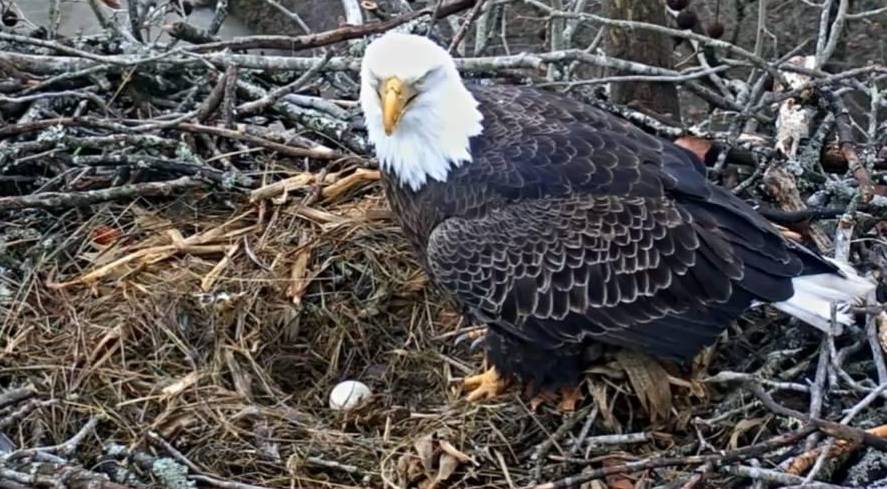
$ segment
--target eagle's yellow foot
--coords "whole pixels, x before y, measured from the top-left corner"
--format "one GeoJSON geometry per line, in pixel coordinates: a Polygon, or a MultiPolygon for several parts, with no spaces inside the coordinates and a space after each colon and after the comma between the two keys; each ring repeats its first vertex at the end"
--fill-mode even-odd
{"type": "Polygon", "coordinates": [[[474,340],[482,338],[486,335],[486,331],[484,328],[472,329],[463,335],[468,339],[474,340]]]}
{"type": "Polygon", "coordinates": [[[530,407],[532,411],[536,411],[539,406],[555,399],[555,396],[549,391],[544,391],[537,394],[530,399],[530,407]]]}
{"type": "MultiPolygon", "coordinates": [[[[567,387],[559,389],[560,400],[557,406],[557,410],[563,413],[574,412],[578,404],[583,398],[580,386],[574,387],[567,387]]],[[[530,401],[530,408],[534,411],[545,402],[558,400],[558,396],[549,391],[544,391],[533,397],[530,401]]]]}
{"type": "Polygon", "coordinates": [[[490,400],[502,394],[507,386],[507,381],[501,377],[495,368],[490,368],[482,374],[471,376],[464,379],[463,384],[464,388],[470,391],[466,398],[468,402],[476,402],[482,400],[490,400]]]}
{"type": "Polygon", "coordinates": [[[486,334],[486,328],[477,328],[469,331],[458,336],[454,342],[454,346],[458,346],[464,342],[470,340],[469,347],[469,351],[474,352],[483,344],[486,334]]]}

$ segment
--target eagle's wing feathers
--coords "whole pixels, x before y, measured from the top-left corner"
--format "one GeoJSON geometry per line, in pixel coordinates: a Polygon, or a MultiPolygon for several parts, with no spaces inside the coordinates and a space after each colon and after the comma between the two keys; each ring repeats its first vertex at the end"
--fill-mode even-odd
{"type": "Polygon", "coordinates": [[[805,263],[767,221],[741,200],[706,180],[704,165],[692,153],[601,110],[540,91],[511,87],[492,87],[475,90],[484,116],[485,134],[472,142],[472,154],[484,164],[463,166],[457,170],[468,186],[448,186],[446,204],[457,208],[479,202],[493,203],[484,209],[463,208],[435,228],[427,245],[427,261],[437,281],[486,320],[511,333],[551,347],[589,335],[608,342],[640,348],[665,356],[686,357],[708,342],[755,300],[780,301],[792,296],[791,280],[807,266],[823,266],[818,262],[805,263]]]}
{"type": "MultiPolygon", "coordinates": [[[[667,199],[677,203],[704,227],[720,229],[745,264],[751,268],[749,275],[761,272],[772,277],[797,277],[803,269],[810,273],[829,273],[837,269],[784,239],[773,226],[749,205],[723,188],[712,184],[706,178],[704,165],[695,154],[666,140],[647,133],[625,120],[590,105],[576,103],[552,93],[523,87],[496,86],[477,91],[489,134],[477,140],[472,152],[485,161],[483,165],[465,165],[463,172],[484,171],[472,179],[488,183],[487,191],[504,197],[521,199],[574,194],[605,195],[667,199]]],[[[761,290],[760,299],[770,301],[784,300],[791,292],[790,280],[764,280],[760,284],[748,284],[761,290]],[[777,287],[768,291],[764,286],[777,287]]]]}
{"type": "Polygon", "coordinates": [[[684,358],[711,341],[722,329],[728,319],[736,316],[752,299],[747,293],[736,293],[733,281],[743,278],[741,265],[728,241],[716,230],[701,228],[686,211],[661,199],[573,196],[515,202],[476,218],[449,218],[438,226],[430,237],[427,250],[428,263],[438,283],[495,328],[547,348],[591,336],[607,342],[644,349],[663,356],[684,358]]]}
{"type": "Polygon", "coordinates": [[[548,92],[525,87],[497,86],[476,89],[475,94],[481,103],[480,109],[484,117],[484,136],[473,141],[472,154],[486,162],[481,168],[465,168],[465,171],[487,172],[485,177],[497,181],[503,192],[536,190],[545,194],[580,191],[602,194],[629,195],[652,197],[661,196],[668,192],[677,192],[688,197],[709,199],[713,187],[706,181],[704,165],[689,151],[647,133],[623,119],[589,105],[576,103],[548,92]]]}
{"type": "Polygon", "coordinates": [[[707,180],[705,166],[692,152],[663,139],[645,132],[628,121],[590,105],[578,103],[552,93],[527,87],[495,86],[476,90],[484,118],[485,136],[476,140],[471,152],[486,163],[478,168],[464,167],[465,172],[479,171],[504,194],[528,196],[534,193],[542,195],[575,192],[626,196],[667,197],[698,204],[699,210],[731,221],[737,233],[746,234],[753,240],[762,240],[768,235],[770,247],[783,248],[782,240],[764,218],[741,200],[707,180]]]}

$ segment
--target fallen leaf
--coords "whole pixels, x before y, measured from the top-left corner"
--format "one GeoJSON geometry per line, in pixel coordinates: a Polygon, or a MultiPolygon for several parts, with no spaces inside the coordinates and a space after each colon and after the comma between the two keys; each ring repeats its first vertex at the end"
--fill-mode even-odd
{"type": "Polygon", "coordinates": [[[405,453],[398,459],[397,466],[397,471],[399,482],[399,487],[407,487],[413,485],[418,479],[424,475],[419,459],[410,453],[405,453]]]}
{"type": "MultiPolygon", "coordinates": [[[[635,485],[633,481],[628,478],[627,474],[622,473],[620,474],[613,474],[605,476],[608,489],[635,489],[635,485]]],[[[611,466],[622,465],[621,461],[615,459],[607,458],[602,463],[605,468],[611,466]]]]}
{"type": "Polygon", "coordinates": [[[772,223],[786,239],[792,240],[801,243],[803,240],[803,236],[800,234],[788,228],[778,224],[772,223]]]}
{"type": "Polygon", "coordinates": [[[437,488],[439,484],[448,480],[461,464],[457,458],[452,456],[447,453],[443,453],[440,457],[438,463],[438,470],[437,474],[428,488],[437,488]]]}
{"type": "Polygon", "coordinates": [[[400,487],[407,487],[419,482],[414,486],[420,489],[440,489],[462,464],[469,463],[477,464],[471,457],[456,448],[448,441],[443,438],[446,434],[436,433],[430,433],[416,440],[413,445],[416,455],[410,454],[403,455],[398,461],[398,469],[399,479],[407,484],[402,483],[400,487]]]}
{"type": "Polygon", "coordinates": [[[694,153],[700,160],[704,162],[706,161],[706,157],[713,146],[711,142],[705,139],[690,135],[686,135],[678,138],[674,142],[675,144],[684,148],[694,153]]]}
{"type": "Polygon", "coordinates": [[[118,240],[122,234],[118,229],[107,226],[99,226],[92,231],[92,240],[99,245],[106,246],[111,244],[118,240]]]}
{"type": "Polygon", "coordinates": [[[116,9],[120,9],[123,7],[122,6],[118,0],[101,0],[105,5],[111,8],[116,9]]]}
{"type": "Polygon", "coordinates": [[[592,397],[596,405],[603,420],[605,428],[613,432],[617,433],[621,432],[622,428],[621,424],[615,416],[612,410],[607,394],[607,386],[602,382],[592,382],[590,388],[592,397]]]}
{"type": "Polygon", "coordinates": [[[627,350],[621,350],[617,355],[617,362],[626,373],[633,388],[642,406],[649,414],[653,421],[667,419],[672,407],[672,397],[668,373],[656,360],[649,356],[641,353],[627,350]]]}
{"type": "Polygon", "coordinates": [[[433,435],[429,434],[417,440],[414,444],[414,448],[426,473],[431,474],[434,463],[434,450],[433,435]]]}

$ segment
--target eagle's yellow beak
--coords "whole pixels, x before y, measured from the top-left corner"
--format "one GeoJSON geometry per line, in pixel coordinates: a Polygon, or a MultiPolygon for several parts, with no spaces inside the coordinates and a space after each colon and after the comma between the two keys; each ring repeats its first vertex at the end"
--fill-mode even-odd
{"type": "Polygon", "coordinates": [[[384,132],[389,136],[393,133],[404,111],[408,95],[407,96],[408,87],[403,81],[396,77],[388,77],[382,83],[381,90],[382,113],[384,132]]]}

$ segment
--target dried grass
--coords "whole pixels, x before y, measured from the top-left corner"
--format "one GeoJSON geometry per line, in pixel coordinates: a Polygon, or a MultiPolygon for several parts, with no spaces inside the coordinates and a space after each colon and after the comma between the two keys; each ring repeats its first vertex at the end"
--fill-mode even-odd
{"type": "Polygon", "coordinates": [[[334,485],[358,484],[365,475],[377,483],[386,471],[392,478],[398,454],[422,434],[449,429],[457,446],[488,440],[500,448],[506,439],[494,440],[495,417],[518,415],[516,405],[502,410],[459,406],[449,384],[473,367],[473,359],[448,358],[448,342],[435,340],[459,327],[446,302],[426,289],[424,279],[387,215],[377,185],[358,197],[305,212],[298,204],[252,206],[233,212],[224,209],[221,196],[178,200],[162,207],[108,206],[81,223],[71,212],[41,234],[44,252],[18,285],[17,300],[3,305],[1,337],[7,338],[0,361],[3,384],[30,382],[61,402],[19,425],[12,436],[25,442],[34,437],[63,440],[92,414],[106,418],[84,458],[100,457],[101,441],[140,446],[150,431],[170,440],[204,471],[273,486],[289,480],[334,485]],[[345,377],[367,382],[377,395],[357,419],[347,420],[327,408],[327,391],[345,377]],[[292,461],[308,456],[358,467],[359,474],[320,471],[292,461]],[[94,230],[107,227],[119,232],[117,240],[105,248],[95,242],[94,230]],[[345,218],[323,221],[324,212],[345,218]]]}
{"type": "MultiPolygon", "coordinates": [[[[420,456],[414,445],[429,436],[458,453],[467,453],[475,463],[454,459],[461,468],[452,478],[497,488],[510,479],[516,484],[527,483],[529,452],[559,426],[560,416],[546,409],[533,415],[516,392],[494,403],[469,405],[460,398],[458,379],[479,369],[480,356],[452,346],[453,338],[467,329],[449,302],[428,285],[392,220],[378,185],[359,176],[360,187],[338,201],[304,206],[294,198],[310,194],[310,186],[295,190],[284,204],[242,202],[231,208],[226,195],[186,196],[172,201],[103,206],[89,217],[70,212],[55,220],[40,211],[19,223],[33,234],[31,246],[14,247],[32,259],[27,275],[19,278],[15,300],[2,304],[0,376],[4,385],[31,383],[57,403],[28,415],[9,435],[25,447],[66,440],[92,416],[102,417],[96,436],[83,443],[78,460],[100,461],[113,444],[151,451],[153,433],[172,444],[205,473],[267,486],[376,487],[409,473],[410,456],[420,456]],[[369,405],[347,415],[329,410],[326,395],[337,382],[349,378],[364,381],[375,393],[369,405]]],[[[600,378],[617,377],[601,385],[601,401],[639,408],[620,373],[615,369],[600,378]]],[[[641,421],[635,428],[649,424],[642,413],[632,413],[641,421]]],[[[449,453],[435,444],[434,458],[449,453]]],[[[613,423],[636,424],[624,416],[619,422],[610,414],[613,423]]],[[[433,458],[424,470],[439,469],[433,458]]]]}
{"type": "MultiPolygon", "coordinates": [[[[0,379],[4,385],[32,384],[55,404],[32,412],[8,434],[24,447],[63,442],[93,416],[101,416],[98,432],[81,445],[78,460],[96,462],[108,458],[108,448],[122,444],[131,449],[168,455],[156,439],[169,441],[204,474],[266,486],[333,487],[397,487],[406,476],[428,481],[450,475],[449,487],[504,487],[529,483],[537,447],[556,432],[564,419],[547,407],[534,415],[515,391],[498,402],[470,406],[460,398],[457,380],[479,368],[481,358],[451,344],[456,335],[472,327],[462,322],[450,303],[429,286],[390,217],[379,183],[354,177],[360,184],[336,201],[305,206],[298,200],[316,190],[309,186],[292,189],[286,202],[252,204],[228,195],[185,196],[171,201],[103,206],[87,217],[70,212],[55,220],[43,212],[23,214],[19,226],[30,239],[10,248],[12,261],[31,259],[27,274],[15,282],[16,298],[2,305],[0,379]],[[366,382],[375,393],[369,405],[345,415],[327,408],[327,393],[339,381],[349,378],[366,382]]],[[[592,401],[597,416],[595,432],[666,431],[646,443],[626,445],[633,457],[687,450],[697,440],[692,419],[725,408],[711,403],[713,391],[696,381],[707,370],[669,371],[674,403],[667,420],[652,424],[630,387],[640,381],[621,368],[619,356],[595,370],[592,401]]],[[[708,434],[710,443],[727,447],[780,429],[770,417],[738,432],[721,427],[708,434]]],[[[545,462],[544,476],[568,473],[569,463],[545,462]]],[[[553,454],[571,455],[563,439],[551,448],[553,454]]],[[[728,365],[743,355],[717,356],[728,365]]],[[[734,338],[729,348],[742,347],[743,338],[734,338]]],[[[649,408],[670,410],[660,403],[649,408]]]]}

